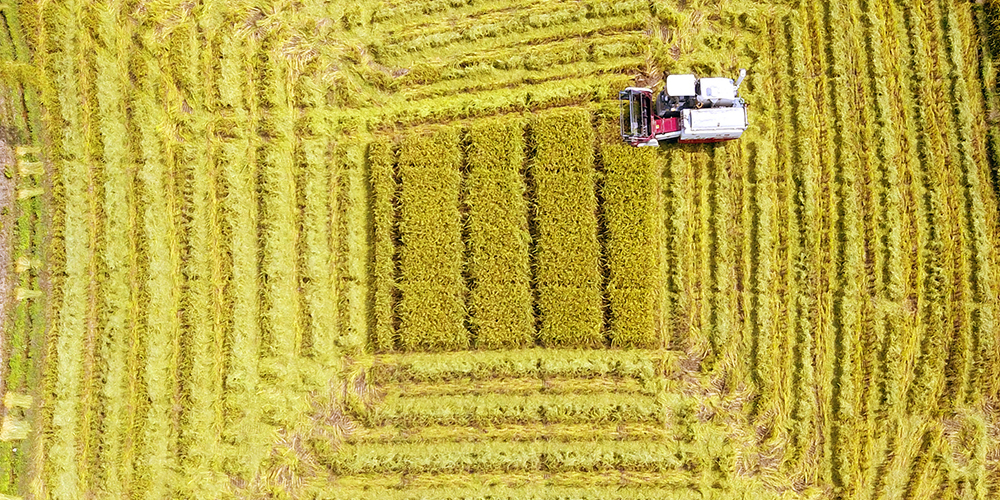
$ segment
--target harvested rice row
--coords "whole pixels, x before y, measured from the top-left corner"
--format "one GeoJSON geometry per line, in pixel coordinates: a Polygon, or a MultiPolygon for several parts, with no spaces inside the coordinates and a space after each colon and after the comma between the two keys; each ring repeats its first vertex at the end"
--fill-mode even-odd
{"type": "Polygon", "coordinates": [[[962,234],[965,245],[963,253],[967,261],[967,275],[960,280],[969,286],[969,300],[972,304],[969,321],[968,343],[969,357],[955,362],[960,365],[953,370],[964,380],[952,384],[960,393],[954,395],[960,401],[975,402],[981,395],[981,391],[989,384],[985,378],[987,371],[986,367],[992,359],[995,342],[989,332],[995,328],[996,318],[996,300],[992,292],[991,279],[994,273],[991,265],[987,215],[983,198],[988,191],[981,178],[975,155],[973,116],[961,49],[962,41],[959,19],[950,6],[938,2],[938,10],[942,18],[943,35],[949,68],[950,92],[955,105],[953,116],[958,143],[953,150],[958,159],[952,158],[960,166],[962,191],[961,204],[963,208],[962,234]],[[963,386],[965,390],[961,391],[958,386],[963,386]]]}
{"type": "Polygon", "coordinates": [[[534,218],[537,232],[537,254],[535,264],[535,277],[540,324],[539,338],[544,346],[560,346],[596,347],[604,344],[599,265],[593,142],[594,133],[589,112],[578,109],[565,109],[543,114],[532,124],[531,135],[536,152],[530,171],[536,202],[534,218]]]}
{"type": "Polygon", "coordinates": [[[466,473],[386,474],[382,473],[345,476],[339,477],[336,482],[337,488],[347,490],[367,488],[405,488],[410,491],[424,489],[431,491],[438,488],[463,488],[474,491],[496,485],[504,485],[512,488],[533,485],[542,485],[547,488],[576,488],[641,487],[649,491],[676,488],[685,488],[691,483],[690,472],[683,470],[669,470],[660,472],[634,471],[588,471],[562,472],[532,471],[490,472],[470,474],[466,473]]]}
{"type": "Polygon", "coordinates": [[[217,123],[208,110],[215,108],[214,91],[218,83],[216,66],[218,59],[216,41],[203,39],[199,28],[193,24],[175,32],[183,49],[178,51],[183,62],[176,66],[187,70],[176,76],[181,82],[186,101],[193,113],[183,116],[178,127],[191,137],[206,138],[185,143],[181,151],[183,162],[188,168],[188,249],[184,273],[187,278],[187,292],[184,299],[187,339],[186,343],[189,372],[183,374],[184,389],[188,402],[182,416],[181,441],[183,475],[203,478],[182,492],[195,497],[218,497],[222,487],[220,469],[224,461],[218,429],[224,426],[223,416],[217,403],[222,400],[222,395],[226,311],[230,306],[225,299],[224,289],[229,277],[223,268],[228,253],[224,249],[226,242],[222,229],[221,201],[218,195],[221,178],[221,146],[215,139],[217,123]]]}
{"type": "Polygon", "coordinates": [[[470,67],[462,71],[450,71],[435,81],[418,81],[411,85],[406,82],[399,82],[398,100],[412,101],[452,95],[461,91],[471,95],[519,86],[538,85],[591,76],[601,76],[608,78],[621,73],[641,69],[646,62],[644,53],[638,54],[624,54],[619,57],[609,57],[603,60],[582,62],[567,64],[553,64],[521,69],[498,69],[482,65],[470,67]]]}
{"type": "Polygon", "coordinates": [[[393,385],[388,391],[409,398],[443,395],[517,394],[567,394],[572,393],[581,394],[611,392],[656,395],[656,390],[653,385],[635,378],[588,378],[566,377],[519,377],[515,378],[497,378],[481,380],[462,379],[428,383],[416,382],[404,382],[393,385]]]}
{"type": "Polygon", "coordinates": [[[383,385],[403,382],[440,381],[468,378],[483,380],[505,377],[552,377],[565,376],[594,378],[613,377],[633,377],[643,380],[651,380],[659,369],[673,363],[679,354],[672,352],[661,353],[645,350],[597,350],[583,351],[571,349],[523,349],[517,350],[483,351],[470,358],[466,352],[446,353],[416,353],[383,357],[377,360],[374,369],[374,381],[383,385]]]}
{"type": "Polygon", "coordinates": [[[919,9],[928,55],[928,66],[934,76],[930,83],[935,92],[939,81],[944,81],[945,85],[943,89],[956,105],[948,108],[932,108],[927,110],[929,119],[939,125],[930,138],[937,150],[944,167],[933,174],[941,202],[939,220],[943,226],[938,228],[943,242],[941,263],[944,282],[942,293],[945,314],[942,338],[944,345],[941,362],[940,390],[935,396],[938,410],[947,413],[963,403],[969,381],[969,373],[973,359],[971,331],[971,308],[965,305],[971,301],[970,279],[970,264],[965,231],[970,220],[965,191],[959,184],[963,182],[968,166],[963,164],[962,156],[969,155],[968,161],[972,162],[970,144],[963,144],[958,116],[963,105],[968,113],[968,103],[955,102],[957,81],[953,79],[949,57],[949,44],[945,38],[945,27],[937,2],[928,2],[919,9]]]}
{"type": "Polygon", "coordinates": [[[502,426],[475,427],[451,426],[433,424],[417,428],[391,425],[369,428],[364,427],[354,430],[347,438],[348,442],[358,443],[365,442],[388,443],[450,441],[459,442],[482,442],[487,441],[510,442],[518,442],[542,440],[552,442],[577,442],[581,440],[600,439],[627,441],[639,440],[654,441],[672,440],[674,431],[666,428],[659,422],[629,422],[591,423],[574,423],[540,426],[533,424],[506,424],[502,426]]]}
{"type": "Polygon", "coordinates": [[[270,107],[266,118],[260,125],[271,137],[264,148],[261,176],[263,247],[262,278],[266,284],[264,298],[266,320],[262,332],[268,355],[289,360],[300,355],[303,331],[302,309],[299,299],[299,269],[297,257],[299,250],[299,213],[297,191],[297,170],[295,160],[295,137],[292,86],[286,63],[277,50],[264,43],[265,74],[259,84],[263,92],[262,104],[270,107]]]}
{"type": "MultiPolygon", "coordinates": [[[[296,155],[304,171],[302,178],[302,253],[301,260],[305,309],[305,337],[303,341],[303,352],[309,354],[326,365],[339,362],[340,347],[337,343],[338,322],[337,311],[339,297],[333,267],[336,252],[332,245],[331,212],[336,202],[331,195],[337,178],[331,156],[331,127],[324,117],[307,112],[306,117],[299,120],[297,126],[308,131],[308,135],[301,140],[296,155]]],[[[322,107],[325,103],[326,88],[318,79],[310,76],[300,76],[294,94],[308,111],[322,107]]]]}
{"type": "Polygon", "coordinates": [[[256,132],[257,113],[255,93],[247,91],[247,81],[252,82],[245,60],[253,53],[254,46],[246,46],[232,37],[225,37],[221,45],[219,92],[221,104],[233,112],[237,125],[234,131],[236,138],[223,145],[221,177],[227,192],[223,205],[232,261],[232,323],[227,335],[227,344],[231,346],[225,383],[224,411],[227,424],[222,433],[223,443],[236,447],[225,472],[244,477],[253,476],[262,458],[265,435],[261,435],[261,410],[256,396],[261,387],[258,366],[261,338],[260,323],[261,315],[257,226],[259,202],[257,192],[258,159],[256,132]]]}
{"type": "Polygon", "coordinates": [[[399,165],[401,182],[400,249],[401,282],[400,319],[401,347],[405,350],[457,350],[469,346],[469,336],[465,326],[465,304],[466,286],[463,276],[464,258],[459,201],[461,181],[459,139],[455,128],[440,128],[426,135],[415,132],[405,138],[400,146],[399,165]]]}
{"type": "Polygon", "coordinates": [[[469,213],[468,226],[469,272],[472,282],[470,305],[476,346],[493,349],[524,347],[534,343],[534,323],[530,278],[528,214],[523,173],[524,149],[523,122],[517,117],[476,121],[469,130],[469,146],[467,151],[468,175],[466,182],[466,203],[469,213]]]}
{"type": "Polygon", "coordinates": [[[923,17],[913,6],[902,2],[897,2],[908,38],[911,63],[907,77],[914,99],[909,111],[912,123],[927,123],[927,127],[917,127],[914,154],[920,159],[915,174],[915,181],[920,187],[917,207],[920,248],[918,280],[923,283],[922,302],[918,327],[920,341],[912,380],[907,392],[907,410],[913,413],[923,413],[933,408],[943,381],[945,356],[947,351],[945,318],[947,306],[944,295],[947,285],[944,263],[945,244],[942,233],[948,226],[942,223],[943,200],[940,185],[935,174],[943,169],[943,160],[934,139],[939,130],[925,108],[915,103],[931,93],[927,76],[932,74],[925,41],[923,17]]]}
{"type": "Polygon", "coordinates": [[[865,353],[858,352],[860,284],[863,243],[861,238],[858,200],[857,145],[851,138],[857,136],[853,118],[851,87],[841,78],[853,64],[850,55],[858,53],[854,38],[840,27],[851,21],[846,7],[836,2],[823,1],[822,14],[828,79],[827,94],[828,123],[832,124],[833,157],[832,168],[834,214],[831,247],[833,261],[832,294],[829,330],[833,337],[832,361],[830,404],[831,414],[829,466],[835,495],[849,497],[855,494],[858,479],[854,474],[858,459],[858,449],[861,436],[855,432],[854,423],[857,405],[855,372],[858,358],[865,353]]]}
{"type": "MultiPolygon", "coordinates": [[[[415,45],[403,46],[381,45],[372,47],[373,54],[381,64],[391,67],[427,67],[428,55],[444,59],[464,57],[473,53],[485,54],[515,46],[541,46],[572,38],[580,40],[623,33],[633,33],[643,31],[648,25],[648,14],[640,13],[601,19],[585,19],[502,35],[498,32],[496,36],[486,37],[471,41],[457,39],[449,32],[438,37],[453,39],[447,45],[430,48],[419,48],[415,45]]],[[[431,41],[433,35],[418,41],[422,44],[433,44],[439,41],[431,41]]]]}
{"type": "Polygon", "coordinates": [[[175,403],[174,394],[177,361],[174,346],[180,334],[180,321],[176,312],[180,304],[180,267],[178,233],[175,216],[179,207],[173,192],[173,160],[167,153],[166,140],[159,125],[167,121],[159,96],[166,82],[159,59],[151,53],[144,53],[141,59],[144,75],[137,100],[137,120],[141,135],[141,164],[138,174],[142,202],[145,207],[142,219],[149,260],[145,294],[149,299],[146,315],[147,330],[143,374],[149,401],[142,439],[143,445],[139,457],[136,489],[146,495],[157,498],[169,495],[173,488],[177,466],[177,435],[173,420],[175,403]]]}
{"type": "Polygon", "coordinates": [[[647,14],[648,5],[640,0],[605,4],[611,8],[592,10],[577,4],[560,5],[555,7],[543,7],[552,11],[537,14],[522,12],[518,9],[501,12],[488,17],[446,19],[442,21],[439,29],[435,31],[432,27],[425,27],[411,34],[387,37],[379,55],[410,53],[417,53],[429,50],[452,47],[459,44],[478,42],[482,43],[484,39],[498,40],[521,34],[558,27],[580,25],[589,22],[597,26],[622,17],[638,17],[647,14]]]}
{"type": "Polygon", "coordinates": [[[336,474],[387,473],[443,473],[503,471],[507,472],[524,471],[602,471],[621,470],[661,472],[685,467],[685,461],[676,451],[677,445],[636,441],[596,441],[583,444],[579,442],[568,443],[536,441],[523,443],[491,442],[471,446],[467,443],[417,443],[344,445],[335,457],[325,457],[327,466],[336,474]]]}
{"type": "Polygon", "coordinates": [[[899,131],[893,120],[893,96],[900,95],[898,62],[890,59],[885,33],[888,23],[887,17],[871,0],[858,0],[857,8],[863,29],[862,45],[865,83],[864,105],[868,111],[862,141],[875,143],[865,151],[868,165],[876,165],[870,174],[872,235],[866,236],[870,246],[871,298],[871,324],[862,329],[862,342],[859,346],[866,364],[863,375],[871,382],[860,386],[863,398],[859,412],[867,429],[863,433],[870,437],[869,445],[860,446],[861,460],[859,466],[858,493],[871,496],[881,478],[877,467],[883,462],[888,431],[886,400],[888,391],[895,391],[899,385],[889,380],[898,376],[899,355],[889,350],[898,348],[898,336],[901,327],[898,306],[903,291],[902,254],[902,191],[899,186],[905,160],[900,154],[899,131]]]}
{"type": "Polygon", "coordinates": [[[128,403],[131,398],[128,382],[127,359],[133,329],[139,319],[137,311],[131,307],[135,295],[130,286],[135,263],[136,232],[140,229],[133,217],[138,201],[134,189],[136,156],[129,143],[128,122],[126,115],[127,91],[124,85],[128,71],[127,62],[118,55],[130,52],[130,39],[118,31],[121,12],[113,7],[100,10],[99,41],[96,57],[99,121],[105,168],[104,201],[105,218],[104,222],[105,244],[101,251],[108,276],[101,286],[102,306],[106,312],[102,335],[105,339],[100,346],[100,357],[105,380],[101,392],[101,405],[104,413],[101,432],[101,446],[97,453],[103,472],[97,487],[112,496],[121,497],[126,493],[129,463],[125,449],[129,414],[128,403]]]}
{"type": "MultiPolygon", "coordinates": [[[[509,88],[505,87],[470,93],[459,92],[457,88],[453,94],[409,101],[401,100],[391,100],[378,109],[372,110],[370,119],[373,124],[394,123],[402,125],[426,121],[447,121],[463,118],[469,118],[593,102],[600,102],[611,97],[613,89],[627,84],[628,76],[611,74],[563,78],[537,83],[527,83],[509,88]]],[[[334,118],[354,116],[356,112],[348,110],[329,110],[334,118]]]]}
{"type": "MultiPolygon", "coordinates": [[[[88,409],[81,402],[85,382],[83,361],[87,326],[87,316],[90,251],[93,235],[88,227],[89,207],[87,193],[90,171],[85,125],[87,108],[81,97],[81,89],[76,76],[80,36],[76,23],[68,22],[58,28],[54,35],[61,47],[56,63],[61,79],[58,89],[63,134],[61,144],[64,153],[59,166],[62,170],[65,189],[65,224],[63,234],[65,249],[65,279],[55,332],[57,361],[55,387],[55,400],[52,419],[53,441],[48,453],[50,475],[46,478],[54,498],[74,498],[87,478],[79,463],[79,455],[85,444],[86,430],[81,427],[82,417],[88,409]]],[[[67,11],[77,5],[64,6],[67,11]]]]}
{"type": "Polygon", "coordinates": [[[391,398],[364,416],[368,426],[392,424],[414,427],[434,424],[463,426],[476,425],[505,425],[511,423],[651,422],[659,421],[662,416],[655,397],[647,395],[605,393],[601,394],[549,394],[527,395],[490,394],[475,396],[430,396],[419,398],[391,398]]]}
{"type": "MultiPolygon", "coordinates": [[[[727,500],[733,498],[733,492],[725,489],[701,488],[691,486],[676,488],[651,488],[630,486],[588,487],[562,487],[539,485],[533,485],[522,488],[496,485],[491,485],[478,489],[467,489],[460,487],[448,487],[419,489],[377,488],[365,489],[361,487],[354,489],[315,491],[315,498],[322,500],[418,500],[562,500],[566,499],[581,500],[683,500],[690,499],[693,495],[704,500],[727,500]]],[[[780,494],[759,483],[753,483],[752,488],[744,493],[751,498],[763,500],[777,500],[782,498],[780,494]]]]}

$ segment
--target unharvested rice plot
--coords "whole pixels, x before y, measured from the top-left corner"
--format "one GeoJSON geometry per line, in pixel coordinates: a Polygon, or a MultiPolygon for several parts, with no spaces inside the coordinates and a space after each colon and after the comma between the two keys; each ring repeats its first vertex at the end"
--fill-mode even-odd
{"type": "Polygon", "coordinates": [[[1000,497],[998,290],[998,4],[988,1],[531,0],[301,1],[262,6],[247,2],[22,2],[0,2],[0,159],[8,194],[0,199],[0,354],[0,498],[630,499],[745,498],[984,499],[1000,497]],[[740,93],[749,103],[751,127],[734,143],[632,149],[618,140],[616,92],[629,85],[657,87],[664,72],[730,76],[750,68],[740,93]]]}

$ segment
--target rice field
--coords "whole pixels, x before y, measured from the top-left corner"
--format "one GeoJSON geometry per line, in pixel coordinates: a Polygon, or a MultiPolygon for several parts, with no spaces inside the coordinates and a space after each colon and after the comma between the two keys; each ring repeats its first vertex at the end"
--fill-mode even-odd
{"type": "Polygon", "coordinates": [[[995,2],[871,0],[692,0],[252,2],[24,1],[0,2],[0,353],[0,498],[629,499],[984,499],[1000,497],[1000,389],[997,112],[1000,8],[995,2]],[[750,130],[733,143],[632,148],[619,140],[617,91],[629,85],[656,86],[667,72],[731,77],[749,67],[741,95],[749,102],[750,130]]]}

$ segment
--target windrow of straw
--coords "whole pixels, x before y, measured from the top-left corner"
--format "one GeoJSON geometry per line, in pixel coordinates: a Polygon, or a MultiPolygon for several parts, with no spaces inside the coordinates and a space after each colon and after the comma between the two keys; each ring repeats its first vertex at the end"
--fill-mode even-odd
{"type": "Polygon", "coordinates": [[[464,252],[459,201],[461,183],[459,137],[456,128],[440,128],[427,133],[413,132],[402,141],[398,160],[401,181],[400,248],[401,281],[400,320],[401,347],[406,350],[454,350],[469,346],[469,336],[465,326],[465,304],[466,286],[463,276],[464,252]]]}
{"type": "Polygon", "coordinates": [[[261,124],[271,139],[265,143],[261,175],[263,238],[263,279],[266,284],[264,302],[266,308],[263,334],[269,355],[290,360],[300,354],[303,331],[302,313],[299,298],[299,273],[297,256],[299,251],[299,208],[297,194],[297,171],[295,160],[295,128],[292,89],[287,62],[270,43],[264,43],[262,48],[265,70],[261,84],[263,99],[261,105],[270,107],[261,124]]]}
{"type": "Polygon", "coordinates": [[[523,122],[519,118],[482,120],[475,122],[469,130],[468,163],[468,176],[466,180],[466,203],[469,213],[468,224],[469,272],[472,282],[470,305],[476,345],[487,348],[510,348],[531,345],[534,340],[534,323],[530,282],[529,235],[523,171],[524,151],[523,122]]]}
{"type": "Polygon", "coordinates": [[[260,294],[257,227],[259,202],[257,192],[258,159],[255,128],[259,116],[256,110],[256,94],[246,88],[251,79],[245,59],[253,53],[252,48],[231,37],[225,37],[221,45],[219,92],[221,104],[232,111],[236,125],[234,129],[235,138],[223,144],[221,177],[227,193],[223,205],[232,261],[232,322],[225,341],[230,347],[226,373],[224,403],[226,424],[222,433],[223,442],[236,448],[225,472],[244,477],[253,476],[262,458],[265,436],[261,435],[261,410],[256,396],[260,385],[258,362],[260,347],[260,294]]]}
{"type": "Polygon", "coordinates": [[[398,299],[395,280],[396,274],[395,250],[396,227],[396,205],[398,188],[395,170],[395,153],[389,143],[376,141],[369,146],[368,161],[370,165],[373,202],[374,234],[374,330],[371,342],[374,351],[391,351],[397,344],[396,326],[394,322],[394,306],[398,299]]]}
{"type": "MultiPolygon", "coordinates": [[[[963,248],[961,252],[967,262],[966,274],[959,281],[967,284],[971,307],[966,309],[970,326],[967,342],[968,357],[954,363],[958,365],[954,371],[963,380],[952,382],[953,389],[948,395],[957,402],[976,403],[989,385],[986,367],[996,361],[993,354],[996,343],[989,332],[994,330],[996,322],[996,301],[992,288],[993,268],[989,254],[990,248],[986,210],[983,198],[989,195],[988,188],[981,178],[979,166],[976,164],[973,121],[968,85],[964,75],[964,63],[961,50],[963,41],[958,17],[949,5],[938,2],[938,9],[942,17],[943,36],[946,49],[950,95],[955,103],[952,116],[957,143],[953,151],[953,162],[959,165],[962,190],[961,201],[963,248]]],[[[971,31],[966,25],[966,32],[971,31]]]]}
{"type": "Polygon", "coordinates": [[[65,155],[58,166],[63,170],[65,190],[65,218],[63,234],[65,249],[65,277],[55,333],[56,345],[56,361],[55,400],[52,417],[53,441],[48,454],[50,475],[47,479],[53,497],[67,499],[76,497],[82,483],[87,479],[85,470],[80,470],[79,451],[84,448],[88,429],[83,429],[81,416],[88,410],[81,402],[85,384],[90,382],[84,377],[85,336],[87,332],[88,294],[90,251],[94,236],[88,227],[90,210],[87,193],[91,160],[88,156],[86,105],[83,101],[76,73],[80,47],[80,37],[76,23],[67,22],[57,28],[55,36],[62,49],[57,57],[60,77],[58,92],[60,104],[58,118],[63,132],[61,145],[65,155]]]}
{"type": "Polygon", "coordinates": [[[165,138],[159,125],[166,121],[162,104],[157,97],[165,85],[165,79],[158,59],[153,53],[143,53],[141,63],[145,72],[137,102],[137,120],[141,135],[141,166],[138,173],[143,204],[146,208],[142,220],[149,258],[148,276],[145,283],[149,302],[146,311],[147,334],[143,373],[149,402],[145,423],[137,477],[138,489],[153,497],[167,496],[172,489],[177,462],[177,435],[173,420],[175,403],[174,396],[177,357],[175,347],[180,335],[180,324],[178,315],[180,274],[178,231],[175,218],[179,207],[174,192],[173,159],[166,154],[165,138]]]}
{"type": "Polygon", "coordinates": [[[566,346],[595,347],[604,343],[601,301],[594,162],[594,133],[589,112],[578,109],[563,109],[541,115],[531,125],[531,138],[536,152],[529,170],[536,200],[534,218],[537,233],[535,274],[540,322],[539,338],[545,346],[566,346]]]}
{"type": "Polygon", "coordinates": [[[126,111],[127,94],[124,86],[128,71],[127,63],[119,55],[129,52],[130,40],[117,30],[121,12],[113,7],[101,10],[96,66],[97,102],[101,117],[99,124],[102,142],[105,177],[103,206],[106,216],[104,222],[105,244],[101,252],[108,275],[101,286],[102,308],[106,311],[102,335],[104,339],[100,347],[101,371],[105,376],[100,399],[104,414],[102,421],[100,457],[104,468],[99,488],[112,496],[121,496],[125,494],[128,464],[125,451],[125,438],[128,432],[128,402],[130,398],[127,359],[132,333],[138,314],[132,307],[134,295],[129,285],[134,267],[136,239],[134,233],[140,229],[134,215],[138,200],[133,188],[135,181],[135,153],[128,141],[129,135],[126,111]]]}
{"type": "MultiPolygon", "coordinates": [[[[216,47],[213,41],[204,47],[199,28],[192,23],[174,32],[182,49],[177,51],[182,61],[174,67],[186,70],[175,76],[182,84],[181,90],[193,112],[181,114],[179,128],[185,136],[204,140],[185,142],[180,153],[183,163],[187,167],[188,251],[185,261],[186,291],[183,297],[186,312],[184,329],[190,333],[185,346],[186,350],[182,382],[188,399],[183,413],[180,446],[183,453],[181,464],[183,475],[204,478],[183,493],[194,496],[219,496],[222,486],[220,469],[224,460],[218,431],[224,424],[218,402],[222,400],[223,369],[225,361],[224,343],[226,312],[230,306],[221,290],[227,283],[225,240],[219,191],[221,164],[221,146],[216,139],[216,122],[207,110],[216,108],[214,89],[218,83],[216,47]]],[[[198,20],[204,25],[204,16],[198,20]]]]}
{"type": "Polygon", "coordinates": [[[340,349],[337,344],[338,318],[337,310],[339,297],[333,267],[335,256],[333,245],[332,213],[336,208],[336,200],[332,198],[333,185],[337,178],[331,156],[331,127],[325,116],[314,111],[323,107],[327,88],[316,77],[300,76],[295,94],[306,110],[307,115],[299,120],[297,127],[308,131],[308,136],[301,140],[297,155],[304,171],[302,187],[304,204],[302,218],[302,250],[303,285],[307,319],[307,338],[302,341],[310,350],[302,349],[327,366],[337,362],[340,349]]]}
{"type": "Polygon", "coordinates": [[[604,175],[601,191],[606,234],[606,257],[609,276],[606,290],[611,311],[610,337],[613,346],[637,347],[652,347],[658,345],[660,340],[657,314],[659,277],[658,266],[658,251],[659,231],[657,201],[657,179],[653,151],[647,148],[636,152],[629,146],[617,143],[601,145],[600,152],[604,175]]]}

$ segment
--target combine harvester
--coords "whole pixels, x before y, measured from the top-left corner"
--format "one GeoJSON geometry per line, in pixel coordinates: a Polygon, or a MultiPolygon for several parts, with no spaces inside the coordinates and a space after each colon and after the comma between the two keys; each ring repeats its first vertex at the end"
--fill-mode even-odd
{"type": "Polygon", "coordinates": [[[667,76],[664,88],[654,102],[652,89],[640,87],[629,87],[619,93],[621,108],[620,126],[622,139],[634,146],[658,146],[660,141],[671,141],[675,139],[681,143],[701,143],[725,141],[739,138],[748,125],[748,121],[745,103],[738,95],[739,88],[746,75],[746,70],[741,68],[739,78],[736,82],[728,78],[698,78],[692,74],[679,74],[667,76]]]}

